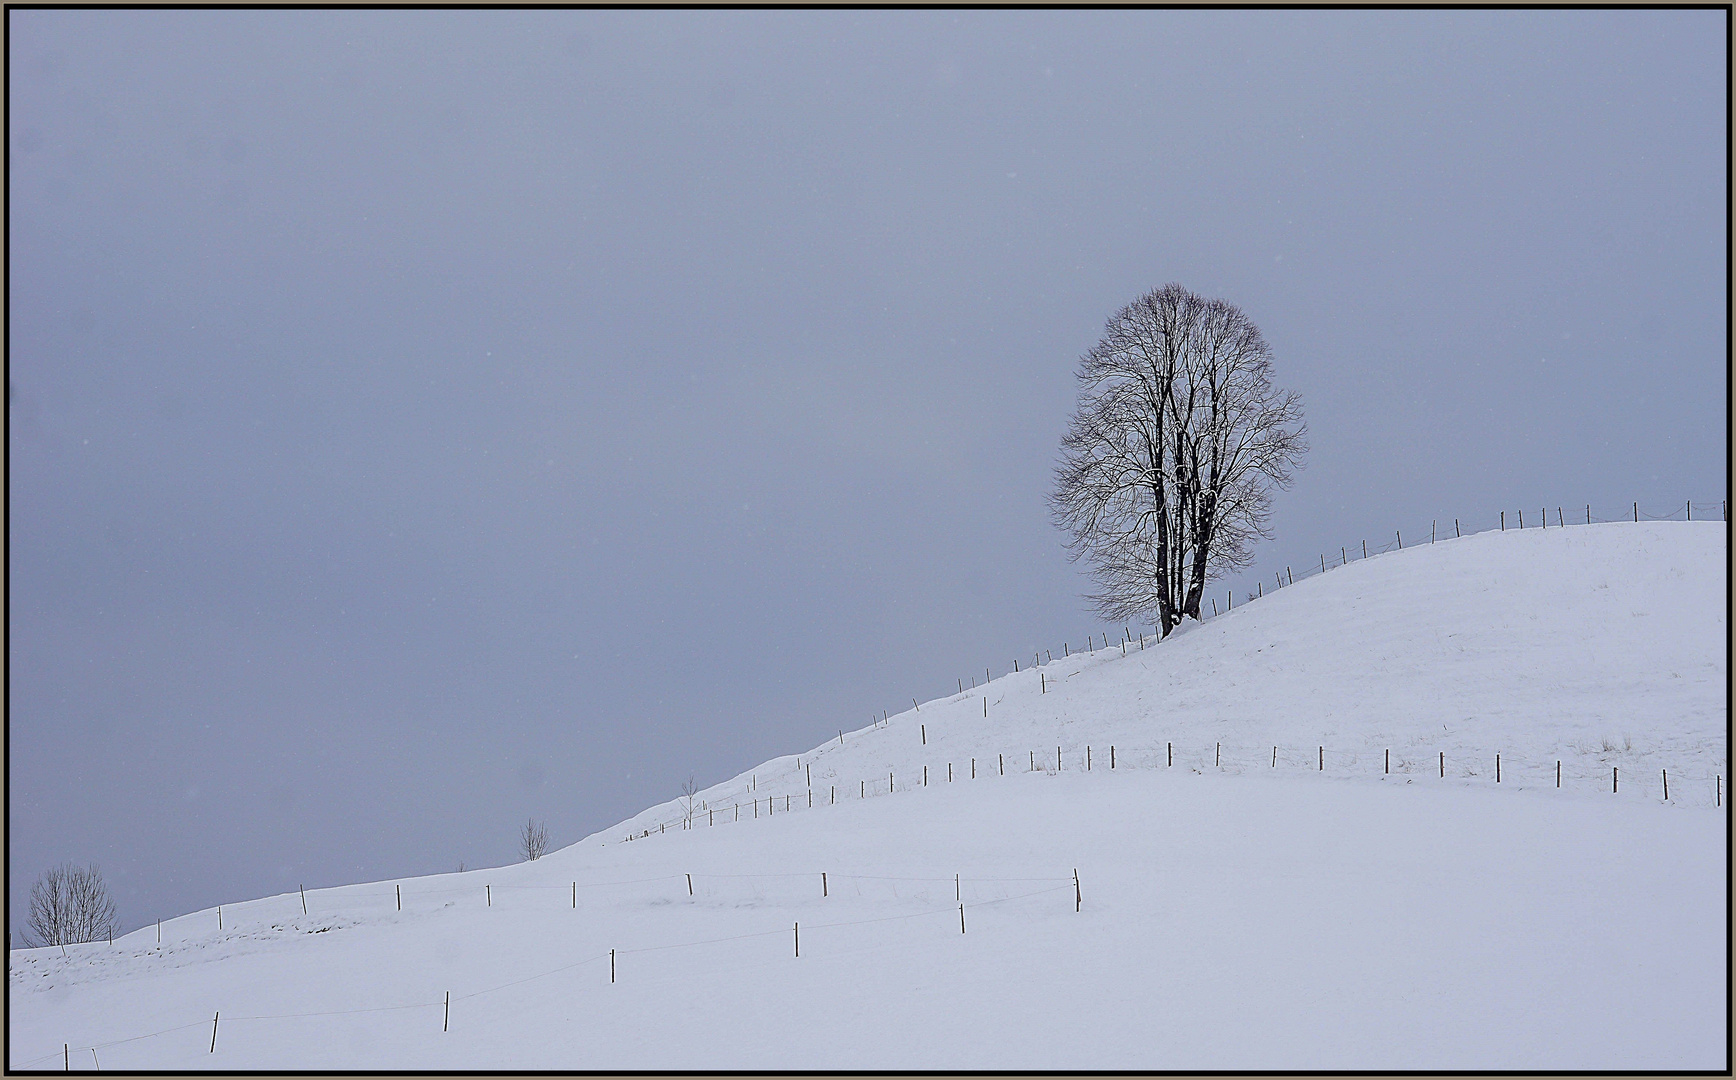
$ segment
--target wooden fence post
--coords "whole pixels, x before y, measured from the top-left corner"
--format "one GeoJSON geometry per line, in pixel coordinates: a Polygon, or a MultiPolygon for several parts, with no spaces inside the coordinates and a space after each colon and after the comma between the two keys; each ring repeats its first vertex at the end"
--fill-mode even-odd
{"type": "Polygon", "coordinates": [[[305,916],[307,913],[307,909],[305,899],[305,887],[297,885],[300,892],[302,906],[305,916]]]}
{"type": "Polygon", "coordinates": [[[445,992],[443,1019],[443,1032],[447,1032],[449,1028],[450,991],[445,992]]]}
{"type": "Polygon", "coordinates": [[[1173,742],[1166,742],[1166,759],[1167,763],[1166,767],[1173,767],[1173,742]]]}
{"type": "Polygon", "coordinates": [[[216,1038],[217,1038],[218,1020],[220,1016],[220,1012],[214,1012],[213,1031],[209,1053],[214,1053],[216,1038]]]}
{"type": "Polygon", "coordinates": [[[1074,881],[1076,893],[1076,912],[1080,912],[1082,904],[1082,893],[1080,889],[1080,883],[1077,869],[1075,867],[1074,874],[1074,881]]]}
{"type": "Polygon", "coordinates": [[[610,981],[613,985],[616,980],[616,950],[612,948],[610,951],[610,981]]]}
{"type": "Polygon", "coordinates": [[[1110,746],[1111,760],[1111,768],[1112,770],[1117,766],[1115,765],[1116,757],[1115,748],[1113,744],[1110,746]]]}

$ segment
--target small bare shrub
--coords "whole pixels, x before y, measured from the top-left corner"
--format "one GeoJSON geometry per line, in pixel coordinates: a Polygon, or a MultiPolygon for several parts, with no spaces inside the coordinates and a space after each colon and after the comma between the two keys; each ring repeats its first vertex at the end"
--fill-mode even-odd
{"type": "Polygon", "coordinates": [[[34,936],[36,945],[47,946],[92,941],[112,937],[116,926],[116,911],[98,867],[94,865],[82,868],[67,863],[46,871],[32,886],[27,922],[26,943],[34,936]]]}
{"type": "Polygon", "coordinates": [[[543,823],[528,819],[520,832],[520,844],[521,856],[528,861],[534,861],[547,853],[549,846],[547,830],[543,823]]]}

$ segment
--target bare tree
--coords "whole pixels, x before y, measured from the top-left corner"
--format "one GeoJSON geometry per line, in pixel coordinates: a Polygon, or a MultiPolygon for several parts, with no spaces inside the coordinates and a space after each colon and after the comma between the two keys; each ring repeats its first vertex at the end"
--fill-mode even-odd
{"type": "Polygon", "coordinates": [[[1206,581],[1251,564],[1253,541],[1268,536],[1271,491],[1288,487],[1307,450],[1300,398],[1271,385],[1271,349],[1247,315],[1228,301],[1203,299],[1172,283],[1141,297],[1109,319],[1103,339],[1079,361],[1080,403],[1066,436],[1050,502],[1056,524],[1068,534],[1071,557],[1088,563],[1100,589],[1089,597],[1100,614],[1114,620],[1153,615],[1164,637],[1185,617],[1199,618],[1206,581]]]}
{"type": "Polygon", "coordinates": [[[682,795],[680,802],[685,821],[690,824],[699,806],[699,802],[697,798],[698,786],[694,775],[690,774],[681,787],[682,795]]]}
{"type": "Polygon", "coordinates": [[[116,926],[116,911],[98,867],[93,865],[83,868],[68,863],[49,869],[33,883],[27,920],[27,942],[33,934],[36,945],[60,945],[98,940],[112,936],[116,926]]]}
{"type": "Polygon", "coordinates": [[[534,861],[547,853],[549,846],[547,830],[543,823],[527,819],[521,831],[520,838],[521,856],[528,861],[534,861]]]}

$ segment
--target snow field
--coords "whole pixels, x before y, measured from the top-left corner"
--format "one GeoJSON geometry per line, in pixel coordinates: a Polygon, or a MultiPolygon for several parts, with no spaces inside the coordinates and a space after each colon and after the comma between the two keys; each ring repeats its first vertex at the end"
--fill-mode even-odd
{"type": "Polygon", "coordinates": [[[673,800],[530,864],[308,892],[246,902],[191,914],[101,945],[13,952],[9,977],[10,1065],[86,1069],[923,1069],[1727,1069],[1727,816],[1716,787],[1727,774],[1726,526],[1693,522],[1484,533],[1336,567],[1154,645],[1103,648],[997,678],[707,789],[690,829],[673,800]]]}
{"type": "Polygon", "coordinates": [[[534,864],[462,875],[469,897],[420,901],[399,915],[384,897],[334,890],[329,934],[294,934],[251,952],[214,932],[172,957],[133,956],[128,976],[79,979],[76,960],[36,959],[55,990],[24,990],[14,962],[13,1062],[193,1021],[179,1032],[98,1050],[104,1068],[960,1068],[1714,1068],[1723,1057],[1724,817],[1594,800],[1494,799],[1479,791],[1131,772],[1111,778],[1029,775],[1005,784],[935,789],[822,814],[780,816],[755,829],[667,834],[663,843],[563,850],[534,864]],[[420,1003],[419,1009],[263,1020],[239,1019],[420,1003]],[[625,883],[584,892],[577,911],[556,879],[625,883]],[[545,889],[498,887],[492,909],[482,903],[482,877],[545,889]],[[961,874],[968,929],[960,935],[952,874],[961,874]],[[222,1009],[217,1054],[208,1052],[210,1013],[222,1009]],[[441,1032],[443,993],[453,996],[451,1031],[441,1032]],[[1077,865],[1084,901],[1076,913],[1070,875],[1077,865]],[[617,949],[617,982],[609,983],[608,949],[617,949]],[[1081,832],[1081,819],[1121,825],[1081,832]]]}

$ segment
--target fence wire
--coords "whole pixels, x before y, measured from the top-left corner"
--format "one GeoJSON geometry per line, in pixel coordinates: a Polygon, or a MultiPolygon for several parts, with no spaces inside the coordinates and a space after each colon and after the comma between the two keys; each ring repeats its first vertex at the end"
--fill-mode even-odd
{"type": "MultiPolygon", "coordinates": [[[[857,779],[856,801],[920,788],[1000,776],[1001,759],[1017,764],[1016,773],[1158,769],[1174,767],[1244,773],[1253,769],[1325,772],[1330,765],[1335,778],[1346,775],[1431,774],[1445,768],[1447,780],[1479,779],[1528,788],[1556,780],[1557,759],[1539,760],[1507,751],[1468,753],[1461,748],[1345,748],[1186,742],[1135,746],[1074,744],[1026,751],[1025,764],[1001,751],[972,777],[967,760],[931,762],[927,784],[919,765],[904,779],[896,774],[857,779]],[[953,779],[947,779],[948,764],[955,768],[953,779]],[[1498,754],[1500,779],[1496,780],[1498,754]]],[[[1561,788],[1573,782],[1577,791],[1602,784],[1619,794],[1650,790],[1662,800],[1667,776],[1669,803],[1721,807],[1724,801],[1723,773],[1691,768],[1679,771],[1651,758],[1641,763],[1615,761],[1595,769],[1576,759],[1559,758],[1561,788]]],[[[781,793],[757,798],[758,807],[742,815],[743,804],[731,803],[707,822],[704,810],[691,819],[682,814],[645,823],[621,840],[631,842],[679,830],[732,824],[808,809],[807,798],[781,793]]],[[[828,784],[812,806],[815,810],[833,805],[832,793],[841,785],[828,784]]]]}

